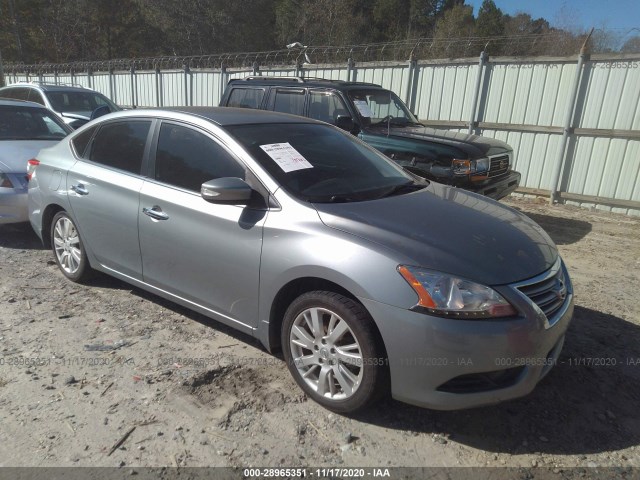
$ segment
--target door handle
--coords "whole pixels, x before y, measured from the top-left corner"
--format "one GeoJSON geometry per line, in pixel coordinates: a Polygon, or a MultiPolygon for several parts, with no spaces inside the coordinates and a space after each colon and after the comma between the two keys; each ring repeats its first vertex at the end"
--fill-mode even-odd
{"type": "Polygon", "coordinates": [[[167,214],[162,211],[160,207],[156,205],[157,206],[155,206],[151,208],[145,207],[144,206],[142,210],[144,214],[154,219],[159,220],[167,220],[170,218],[167,214]]]}
{"type": "Polygon", "coordinates": [[[80,183],[76,185],[73,185],[70,187],[72,191],[74,191],[76,194],[84,196],[89,194],[89,192],[82,183],[80,183]]]}

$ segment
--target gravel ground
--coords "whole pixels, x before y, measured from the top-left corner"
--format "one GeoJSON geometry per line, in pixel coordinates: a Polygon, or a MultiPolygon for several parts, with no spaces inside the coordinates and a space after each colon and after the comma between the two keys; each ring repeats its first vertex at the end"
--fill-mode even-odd
{"type": "Polygon", "coordinates": [[[87,286],[67,282],[54,264],[51,251],[43,249],[29,227],[0,226],[0,466],[120,466],[128,468],[150,466],[505,466],[543,469],[565,477],[577,467],[612,467],[623,476],[640,466],[640,301],[640,219],[513,198],[506,202],[524,212],[546,229],[559,247],[571,273],[576,293],[576,311],[559,364],[529,397],[495,406],[455,412],[436,412],[387,401],[354,418],[332,414],[306,398],[292,380],[281,358],[266,353],[254,340],[202,316],[101,274],[87,286]]]}

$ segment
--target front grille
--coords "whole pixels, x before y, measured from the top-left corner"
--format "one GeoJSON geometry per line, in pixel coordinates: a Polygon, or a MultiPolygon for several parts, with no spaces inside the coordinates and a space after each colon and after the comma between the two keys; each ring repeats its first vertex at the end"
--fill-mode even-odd
{"type": "Polygon", "coordinates": [[[509,154],[497,156],[490,158],[490,166],[488,174],[489,177],[495,177],[503,174],[507,172],[509,168],[509,154]]]}
{"type": "Polygon", "coordinates": [[[535,283],[518,286],[517,288],[536,304],[542,311],[548,319],[561,308],[565,301],[567,296],[567,285],[563,269],[560,265],[556,274],[535,283]]]}
{"type": "Polygon", "coordinates": [[[514,385],[525,367],[522,366],[495,371],[462,375],[454,378],[437,387],[437,391],[460,394],[477,393],[501,389],[509,387],[514,385]]]}

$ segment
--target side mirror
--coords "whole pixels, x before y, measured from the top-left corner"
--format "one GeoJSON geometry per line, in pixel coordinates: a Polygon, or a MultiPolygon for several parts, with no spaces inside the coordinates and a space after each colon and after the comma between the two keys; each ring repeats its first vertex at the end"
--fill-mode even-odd
{"type": "Polygon", "coordinates": [[[224,203],[247,204],[251,198],[253,190],[244,180],[234,177],[225,177],[208,181],[201,185],[201,195],[204,200],[214,203],[224,203]]]}
{"type": "Polygon", "coordinates": [[[350,116],[342,115],[338,115],[336,119],[336,126],[340,128],[349,132],[350,132],[354,129],[355,125],[352,117],[350,116]]]}

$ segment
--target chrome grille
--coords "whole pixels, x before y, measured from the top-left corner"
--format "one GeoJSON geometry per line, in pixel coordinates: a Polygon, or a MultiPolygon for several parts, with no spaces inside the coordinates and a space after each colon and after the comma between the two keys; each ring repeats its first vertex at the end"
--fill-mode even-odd
{"type": "Polygon", "coordinates": [[[509,154],[495,156],[490,158],[490,165],[488,175],[489,177],[493,177],[501,175],[507,172],[509,168],[509,154]]]}
{"type": "Polygon", "coordinates": [[[568,291],[563,268],[560,266],[555,274],[535,283],[517,286],[517,288],[539,307],[548,319],[562,307],[566,299],[568,291]]]}

